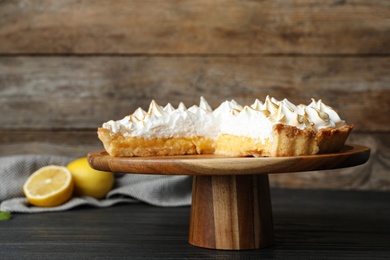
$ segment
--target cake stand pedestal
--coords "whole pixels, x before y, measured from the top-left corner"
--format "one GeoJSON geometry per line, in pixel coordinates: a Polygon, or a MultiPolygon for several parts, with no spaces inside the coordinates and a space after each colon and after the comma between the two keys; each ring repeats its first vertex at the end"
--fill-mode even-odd
{"type": "Polygon", "coordinates": [[[91,167],[100,170],[116,172],[144,174],[189,175],[193,175],[192,200],[189,233],[189,243],[195,246],[213,249],[236,250],[257,249],[272,246],[274,241],[271,200],[268,175],[274,173],[288,173],[305,171],[324,170],[356,166],[368,161],[370,154],[370,149],[361,145],[348,144],[338,153],[305,156],[283,157],[226,157],[214,155],[196,155],[145,157],[111,157],[104,151],[96,151],[88,154],[88,159],[91,167]]]}

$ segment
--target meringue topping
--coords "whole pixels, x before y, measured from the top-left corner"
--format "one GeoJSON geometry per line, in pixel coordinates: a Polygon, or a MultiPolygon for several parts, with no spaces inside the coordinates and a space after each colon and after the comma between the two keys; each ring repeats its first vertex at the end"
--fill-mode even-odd
{"type": "Polygon", "coordinates": [[[219,134],[227,134],[239,136],[245,136],[253,138],[260,138],[262,142],[267,138],[271,138],[272,134],[272,130],[273,122],[269,120],[268,116],[266,111],[262,110],[258,110],[253,108],[249,106],[246,106],[240,111],[236,109],[234,111],[233,109],[230,117],[226,117],[224,121],[220,125],[220,129],[219,134]]]}
{"type": "Polygon", "coordinates": [[[130,136],[148,138],[192,137],[199,136],[214,138],[222,134],[231,134],[239,136],[245,136],[262,139],[271,138],[273,125],[278,124],[282,124],[294,126],[300,129],[313,129],[317,131],[325,127],[336,128],[345,125],[345,121],[341,119],[335,110],[331,107],[324,104],[321,99],[317,101],[314,98],[309,105],[296,105],[286,99],[280,101],[272,97],[267,96],[264,103],[256,99],[252,105],[247,105],[243,106],[239,104],[234,100],[222,102],[215,110],[211,108],[206,100],[201,96],[199,106],[193,105],[188,110],[184,103],[180,103],[176,110],[169,102],[165,107],[159,106],[155,100],[152,101],[147,112],[140,107],[132,114],[127,116],[120,120],[116,121],[111,120],[103,124],[102,127],[110,130],[114,133],[120,133],[125,136],[130,136]]]}
{"type": "Polygon", "coordinates": [[[315,99],[312,98],[312,102],[307,106],[316,108],[321,112],[327,114],[322,116],[326,117],[334,123],[337,128],[344,126],[346,124],[344,120],[341,120],[339,116],[335,110],[331,107],[324,104],[320,98],[316,103],[315,99]]]}

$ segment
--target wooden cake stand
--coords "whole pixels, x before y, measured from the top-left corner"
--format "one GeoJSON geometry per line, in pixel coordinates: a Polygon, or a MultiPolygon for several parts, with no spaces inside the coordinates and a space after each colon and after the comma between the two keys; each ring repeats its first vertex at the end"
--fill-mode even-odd
{"type": "Polygon", "coordinates": [[[195,155],[148,157],[111,157],[104,151],[96,151],[88,154],[89,163],[94,169],[116,172],[144,174],[184,175],[193,175],[192,200],[189,233],[189,243],[196,246],[214,249],[236,250],[257,249],[272,246],[274,242],[274,238],[271,201],[268,174],[275,173],[288,173],[306,171],[323,170],[357,166],[368,161],[370,154],[370,149],[363,146],[350,144],[344,146],[343,150],[337,153],[304,156],[286,157],[263,157],[259,158],[249,157],[223,157],[215,155],[195,155]]]}

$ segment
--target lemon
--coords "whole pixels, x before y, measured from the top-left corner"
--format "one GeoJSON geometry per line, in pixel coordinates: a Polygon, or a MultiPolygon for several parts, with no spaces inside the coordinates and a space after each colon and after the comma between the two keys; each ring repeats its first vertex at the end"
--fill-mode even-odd
{"type": "Polygon", "coordinates": [[[95,198],[100,199],[104,198],[111,189],[113,185],[114,181],[114,174],[111,172],[100,171],[94,169],[90,166],[86,157],[84,157],[75,160],[68,164],[67,167],[71,173],[75,184],[75,194],[85,196],[90,196],[95,198]]]}
{"type": "Polygon", "coordinates": [[[70,199],[73,193],[74,186],[71,173],[66,167],[53,165],[49,165],[41,168],[34,172],[26,181],[23,186],[23,190],[26,197],[31,204],[36,206],[45,207],[52,207],[60,205],[64,203],[70,199]]]}

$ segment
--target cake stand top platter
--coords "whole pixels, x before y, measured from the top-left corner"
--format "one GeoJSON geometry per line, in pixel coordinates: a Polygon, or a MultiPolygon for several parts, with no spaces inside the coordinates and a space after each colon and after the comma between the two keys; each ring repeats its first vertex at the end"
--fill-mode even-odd
{"type": "Polygon", "coordinates": [[[138,157],[113,157],[109,155],[103,150],[88,153],[88,160],[91,166],[96,169],[106,171],[129,173],[152,174],[177,175],[235,175],[258,174],[283,173],[333,169],[349,167],[360,165],[368,161],[370,154],[370,148],[361,145],[351,144],[346,144],[340,152],[334,153],[321,154],[301,156],[281,157],[231,157],[215,155],[194,155],[172,156],[138,157]]]}

